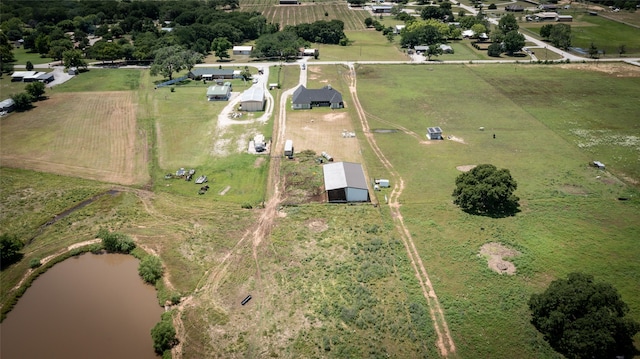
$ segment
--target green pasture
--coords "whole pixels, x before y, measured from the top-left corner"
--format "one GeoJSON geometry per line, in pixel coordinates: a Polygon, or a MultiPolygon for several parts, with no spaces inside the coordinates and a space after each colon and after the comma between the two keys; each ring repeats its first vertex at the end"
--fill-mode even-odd
{"type": "Polygon", "coordinates": [[[142,71],[135,69],[91,69],[81,73],[65,83],[55,86],[53,91],[60,92],[83,92],[106,91],[130,91],[137,90],[140,86],[140,78],[142,71]]]}
{"type": "MultiPolygon", "coordinates": [[[[406,187],[400,199],[404,216],[440,299],[461,357],[504,358],[556,357],[530,324],[527,302],[530,295],[544,289],[552,279],[561,277],[572,271],[584,271],[615,286],[629,305],[633,317],[640,320],[640,305],[634,284],[640,279],[640,264],[635,260],[640,254],[635,242],[639,235],[640,207],[638,188],[620,181],[627,176],[631,182],[640,179],[640,167],[637,162],[639,147],[620,140],[602,139],[603,143],[586,148],[576,132],[599,141],[601,130],[608,131],[606,137],[637,141],[639,131],[633,113],[638,104],[630,88],[638,88],[640,79],[545,66],[503,66],[455,65],[437,66],[423,72],[421,66],[365,66],[358,67],[358,93],[372,129],[393,129],[394,125],[408,128],[423,138],[427,127],[440,126],[446,138],[459,139],[422,143],[400,132],[375,134],[377,143],[404,180],[406,187]],[[467,215],[453,205],[451,197],[456,177],[461,173],[456,166],[491,163],[501,168],[508,168],[518,183],[521,211],[516,216],[498,219],[467,215]],[[512,277],[497,274],[489,270],[485,259],[478,257],[479,248],[486,242],[499,242],[518,250],[522,254],[513,260],[519,273],[512,277]],[[596,157],[608,164],[608,171],[601,171],[587,165],[596,157]],[[452,105],[463,100],[464,106],[452,105]],[[618,201],[621,196],[631,201],[618,201]]],[[[379,178],[389,175],[368,150],[364,151],[370,173],[379,178]]]]}
{"type": "Polygon", "coordinates": [[[364,31],[345,31],[345,34],[350,41],[350,45],[346,46],[319,44],[314,44],[313,47],[319,49],[319,56],[318,61],[354,61],[365,60],[376,61],[408,61],[409,59],[407,55],[403,53],[395,43],[390,43],[381,33],[372,29],[364,31]]]}
{"type": "Polygon", "coordinates": [[[22,65],[26,66],[27,61],[31,61],[33,65],[50,63],[55,59],[47,57],[43,57],[39,54],[35,52],[31,52],[30,50],[26,50],[22,47],[12,49],[13,53],[16,60],[13,65],[22,65]]]}
{"type": "MultiPolygon", "coordinates": [[[[637,56],[640,52],[640,28],[634,27],[599,16],[589,16],[588,14],[580,13],[566,12],[574,17],[574,22],[566,24],[571,25],[572,39],[571,46],[586,49],[590,47],[592,43],[600,50],[605,50],[605,57],[619,57],[619,49],[621,45],[625,45],[626,56],[637,56]]],[[[546,23],[540,22],[520,22],[520,26],[525,29],[529,29],[539,37],[540,28],[546,23]]]]}

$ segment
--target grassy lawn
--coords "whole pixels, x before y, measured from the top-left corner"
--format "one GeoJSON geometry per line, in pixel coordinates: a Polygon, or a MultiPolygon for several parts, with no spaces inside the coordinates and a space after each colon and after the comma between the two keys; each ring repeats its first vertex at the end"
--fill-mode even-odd
{"type": "MultiPolygon", "coordinates": [[[[580,13],[566,12],[574,17],[574,22],[570,23],[572,31],[572,46],[587,49],[593,44],[600,50],[605,50],[605,57],[619,57],[619,49],[621,45],[625,46],[626,53],[625,56],[637,56],[640,52],[640,29],[617,22],[598,16],[589,16],[588,14],[580,13]]],[[[541,27],[546,24],[539,22],[519,22],[522,28],[529,29],[537,35],[541,27]]]]}
{"type": "MultiPolygon", "coordinates": [[[[189,80],[176,86],[172,93],[170,86],[148,91],[152,110],[151,117],[155,118],[155,129],[158,146],[157,153],[158,167],[154,174],[157,190],[189,196],[197,195],[200,185],[178,179],[164,180],[164,174],[175,173],[179,168],[196,169],[196,177],[202,174],[209,178],[210,191],[206,195],[212,199],[240,203],[249,203],[254,205],[264,200],[264,186],[257,185],[266,181],[268,161],[256,162],[259,156],[246,154],[249,141],[257,133],[262,133],[269,139],[272,127],[272,121],[267,125],[255,122],[250,124],[234,125],[224,128],[218,128],[218,115],[228,103],[227,101],[206,101],[206,89],[213,83],[189,80]]],[[[231,80],[234,93],[246,90],[251,84],[235,79],[231,80]]],[[[243,113],[240,121],[259,117],[263,112],[243,113]]],[[[152,78],[148,81],[156,82],[160,78],[152,78]]]]}
{"type": "Polygon", "coordinates": [[[53,58],[45,57],[41,57],[41,55],[35,52],[31,52],[26,50],[22,47],[19,48],[14,48],[13,53],[16,60],[15,65],[26,65],[27,61],[31,61],[33,65],[39,64],[43,64],[55,61],[53,58]]]}
{"type": "Polygon", "coordinates": [[[397,44],[389,42],[380,32],[371,29],[363,31],[345,31],[345,34],[352,43],[348,46],[317,44],[312,46],[319,49],[319,61],[356,61],[360,60],[399,61],[408,61],[408,56],[402,52],[397,44]]]}
{"type": "Polygon", "coordinates": [[[89,69],[88,71],[82,72],[76,77],[62,84],[55,87],[55,92],[81,92],[104,91],[126,91],[137,90],[140,86],[140,78],[142,71],[135,69],[89,69]]]}
{"type": "MultiPolygon", "coordinates": [[[[441,126],[446,136],[454,136],[458,141],[440,141],[424,145],[398,132],[375,135],[379,145],[408,185],[401,198],[403,213],[444,307],[460,357],[506,358],[555,357],[530,324],[526,301],[532,293],[541,291],[551,280],[573,271],[584,271],[613,284],[631,307],[631,315],[640,320],[640,306],[634,286],[640,273],[634,239],[638,237],[639,203],[617,201],[618,197],[637,197],[640,193],[637,188],[626,185],[610,174],[588,167],[587,163],[595,157],[606,157],[616,174],[639,180],[638,146],[610,142],[599,148],[584,148],[580,139],[572,133],[581,128],[596,131],[604,129],[624,138],[637,138],[638,128],[629,112],[636,106],[629,88],[639,86],[640,78],[621,78],[601,72],[571,70],[526,65],[517,67],[465,65],[436,67],[427,73],[416,71],[415,67],[398,65],[393,67],[360,66],[357,93],[369,116],[371,128],[393,128],[394,123],[424,135],[427,126],[441,126]],[[510,170],[519,185],[517,195],[521,198],[522,212],[514,217],[495,219],[467,215],[452,205],[450,197],[460,165],[491,163],[510,170]],[[513,277],[497,275],[489,270],[485,259],[478,257],[479,246],[492,241],[506,244],[522,253],[514,261],[519,273],[513,277]],[[465,106],[451,106],[452,99],[464,99],[465,106]]],[[[385,176],[385,169],[370,159],[369,172],[385,176]]]]}

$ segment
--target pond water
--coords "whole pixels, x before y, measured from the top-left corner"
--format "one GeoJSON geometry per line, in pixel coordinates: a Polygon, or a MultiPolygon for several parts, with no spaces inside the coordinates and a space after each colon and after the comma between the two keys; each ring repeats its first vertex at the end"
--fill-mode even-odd
{"type": "Polygon", "coordinates": [[[37,278],[0,325],[0,355],[1,359],[56,358],[72,359],[77,358],[133,358],[138,359],[157,358],[154,352],[150,331],[160,319],[163,310],[158,304],[155,288],[144,283],[137,273],[138,260],[131,256],[119,254],[84,254],[59,263],[37,278]]]}

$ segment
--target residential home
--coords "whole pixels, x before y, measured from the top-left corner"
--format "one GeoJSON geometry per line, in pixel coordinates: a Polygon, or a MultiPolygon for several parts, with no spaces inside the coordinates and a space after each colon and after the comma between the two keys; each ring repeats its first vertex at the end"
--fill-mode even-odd
{"type": "Polygon", "coordinates": [[[319,89],[307,89],[305,86],[301,85],[293,92],[292,103],[292,109],[310,109],[314,107],[328,107],[335,109],[343,108],[344,105],[341,93],[334,89],[330,85],[319,89]]]}
{"type": "Polygon", "coordinates": [[[191,70],[188,75],[189,78],[198,80],[203,79],[203,80],[224,79],[232,79],[234,74],[234,69],[217,68],[197,67],[191,70]]]}

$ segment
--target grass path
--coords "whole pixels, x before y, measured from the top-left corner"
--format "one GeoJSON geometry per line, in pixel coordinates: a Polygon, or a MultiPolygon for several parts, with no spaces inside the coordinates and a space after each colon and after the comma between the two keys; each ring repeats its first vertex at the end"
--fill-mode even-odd
{"type": "MultiPolygon", "coordinates": [[[[350,63],[350,80],[349,89],[362,126],[362,129],[369,144],[375,154],[388,171],[395,184],[390,196],[388,204],[393,218],[404,245],[428,306],[433,323],[437,338],[436,344],[442,357],[446,358],[455,356],[456,348],[454,343],[445,318],[444,313],[427,272],[416,248],[412,237],[404,222],[400,207],[399,198],[405,186],[403,178],[394,169],[391,163],[382,152],[376,142],[373,133],[370,131],[365,112],[362,107],[357,96],[356,73],[354,66],[350,63]]],[[[416,137],[415,133],[403,128],[404,132],[416,137]]]]}

